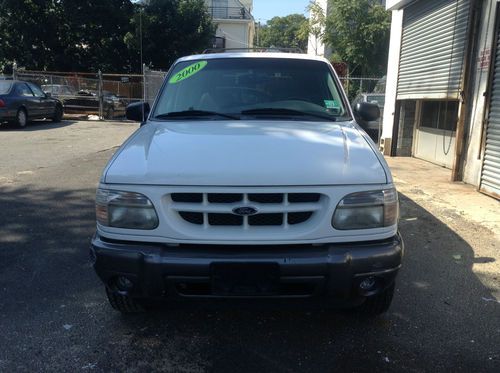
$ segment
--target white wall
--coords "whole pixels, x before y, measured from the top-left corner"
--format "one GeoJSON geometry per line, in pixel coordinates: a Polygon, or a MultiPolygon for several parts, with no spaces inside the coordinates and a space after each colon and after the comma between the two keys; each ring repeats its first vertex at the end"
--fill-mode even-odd
{"type": "MultiPolygon", "coordinates": [[[[483,160],[481,137],[484,116],[487,115],[486,111],[487,98],[483,95],[487,89],[489,74],[489,68],[494,66],[481,67],[478,58],[480,56],[475,56],[474,62],[472,68],[475,72],[475,78],[471,83],[474,89],[474,93],[469,103],[472,107],[472,112],[469,130],[469,134],[464,155],[465,161],[463,180],[467,183],[479,186],[483,160]]],[[[485,0],[480,27],[479,51],[491,49],[495,35],[496,0],[485,0]]]]}
{"type": "Polygon", "coordinates": [[[216,36],[220,37],[224,37],[226,40],[226,48],[248,48],[253,46],[253,40],[251,40],[249,30],[249,26],[248,22],[239,22],[237,21],[233,22],[227,21],[223,22],[219,21],[216,36]]]}
{"type": "Polygon", "coordinates": [[[383,120],[383,125],[382,138],[392,138],[396,100],[398,74],[399,66],[400,51],[402,34],[403,10],[394,10],[392,13],[392,17],[390,41],[388,60],[388,65],[386,85],[386,95],[383,120]]]}
{"type": "MultiPolygon", "coordinates": [[[[215,23],[218,25],[216,33],[216,37],[224,37],[226,40],[226,48],[249,48],[253,47],[253,40],[255,32],[255,26],[253,18],[249,20],[233,19],[214,19],[215,23]]],[[[205,0],[207,6],[239,7],[243,6],[251,12],[253,8],[253,0],[228,0],[224,1],[210,0],[205,0]]]]}
{"type": "Polygon", "coordinates": [[[253,10],[253,0],[239,0],[240,2],[243,6],[251,11],[253,10]]]}

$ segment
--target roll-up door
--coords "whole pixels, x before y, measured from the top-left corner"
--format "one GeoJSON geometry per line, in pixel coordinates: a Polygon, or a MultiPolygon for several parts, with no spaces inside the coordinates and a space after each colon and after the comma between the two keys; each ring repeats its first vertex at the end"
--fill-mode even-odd
{"type": "Polygon", "coordinates": [[[493,75],[493,80],[491,84],[491,97],[489,107],[488,120],[486,134],[486,141],[480,189],[485,192],[500,199],[500,32],[497,28],[497,40],[496,51],[493,75]]]}
{"type": "Polygon", "coordinates": [[[458,99],[462,77],[464,54],[467,44],[467,32],[470,8],[470,0],[420,0],[404,9],[402,41],[397,93],[398,99],[458,99]]]}

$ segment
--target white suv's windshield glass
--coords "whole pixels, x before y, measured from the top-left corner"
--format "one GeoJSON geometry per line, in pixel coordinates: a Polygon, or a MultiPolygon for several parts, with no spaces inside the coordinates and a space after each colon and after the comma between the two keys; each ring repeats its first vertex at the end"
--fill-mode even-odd
{"type": "Polygon", "coordinates": [[[157,102],[152,118],[159,120],[192,118],[229,119],[279,119],[286,118],[311,121],[324,120],[336,120],[341,117],[349,116],[328,65],[320,61],[297,59],[273,58],[222,58],[191,61],[178,63],[170,74],[157,102]]]}

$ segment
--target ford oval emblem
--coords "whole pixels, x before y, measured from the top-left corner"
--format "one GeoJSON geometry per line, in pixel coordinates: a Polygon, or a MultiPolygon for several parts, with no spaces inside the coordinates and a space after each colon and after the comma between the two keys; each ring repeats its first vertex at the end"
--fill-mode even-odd
{"type": "Polygon", "coordinates": [[[233,209],[232,212],[237,215],[242,216],[249,216],[254,215],[258,213],[258,210],[255,208],[250,206],[247,206],[243,207],[238,207],[233,209]]]}

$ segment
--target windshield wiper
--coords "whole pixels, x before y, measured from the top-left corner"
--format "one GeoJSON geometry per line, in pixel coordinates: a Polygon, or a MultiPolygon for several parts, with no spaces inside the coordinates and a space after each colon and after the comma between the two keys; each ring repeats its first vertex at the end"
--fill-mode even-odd
{"type": "Polygon", "coordinates": [[[332,121],[336,121],[336,118],[327,114],[317,113],[312,113],[304,111],[297,110],[284,108],[259,108],[255,109],[246,110],[241,112],[242,115],[272,115],[281,116],[279,115],[286,116],[309,116],[318,118],[325,119],[332,121]]]}
{"type": "Polygon", "coordinates": [[[240,118],[236,116],[227,114],[210,111],[198,110],[184,110],[186,111],[173,112],[160,114],[155,116],[154,119],[167,119],[171,118],[192,117],[199,117],[216,116],[235,120],[239,120],[240,118]]]}

